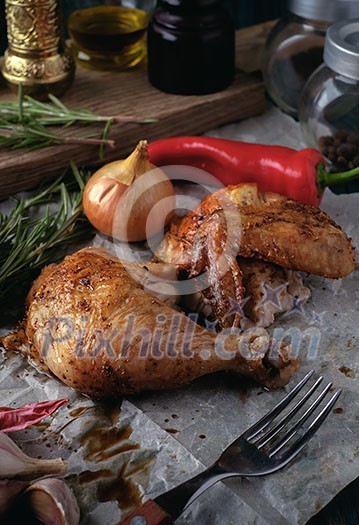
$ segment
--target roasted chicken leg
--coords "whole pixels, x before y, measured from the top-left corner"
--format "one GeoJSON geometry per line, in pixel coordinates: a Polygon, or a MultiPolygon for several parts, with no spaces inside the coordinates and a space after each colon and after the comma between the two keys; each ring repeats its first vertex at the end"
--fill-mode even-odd
{"type": "Polygon", "coordinates": [[[286,343],[273,344],[264,328],[243,333],[217,334],[203,329],[182,313],[175,310],[145,290],[139,280],[133,278],[130,263],[123,263],[99,249],[84,249],[65,258],[63,262],[46,268],[35,282],[27,298],[27,316],[19,332],[5,337],[3,341],[5,348],[17,348],[67,384],[86,394],[99,397],[129,394],[142,391],[175,387],[187,383],[200,376],[221,370],[229,370],[252,377],[257,381],[272,387],[285,384],[298,366],[297,359],[290,359],[290,346],[286,343]]]}

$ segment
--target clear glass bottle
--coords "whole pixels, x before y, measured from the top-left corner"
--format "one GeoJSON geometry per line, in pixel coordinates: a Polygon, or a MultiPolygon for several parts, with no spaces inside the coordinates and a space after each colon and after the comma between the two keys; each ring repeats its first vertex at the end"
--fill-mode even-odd
{"type": "Polygon", "coordinates": [[[222,0],[159,0],[158,6],[154,13],[148,29],[148,72],[149,80],[153,86],[165,92],[184,95],[201,95],[223,90],[231,84],[234,78],[235,32],[234,24],[222,0]]]}
{"type": "Polygon", "coordinates": [[[288,0],[288,14],[274,26],[267,40],[263,58],[262,70],[267,91],[273,101],[284,111],[292,116],[297,117],[299,98],[306,81],[314,70],[323,62],[323,52],[325,37],[328,28],[333,22],[348,18],[353,18],[359,16],[359,0],[288,0]]]}
{"type": "Polygon", "coordinates": [[[124,70],[132,68],[141,62],[146,55],[146,46],[145,35],[149,21],[156,4],[156,0],[76,0],[71,3],[72,11],[68,20],[68,31],[71,38],[73,52],[78,63],[91,69],[110,70],[124,70]]]}
{"type": "Polygon", "coordinates": [[[338,22],[329,28],[326,37],[324,51],[324,63],[312,75],[308,80],[302,93],[299,106],[299,117],[304,140],[310,146],[320,149],[326,158],[332,163],[334,168],[340,170],[352,169],[359,166],[359,18],[354,20],[338,22]]]}

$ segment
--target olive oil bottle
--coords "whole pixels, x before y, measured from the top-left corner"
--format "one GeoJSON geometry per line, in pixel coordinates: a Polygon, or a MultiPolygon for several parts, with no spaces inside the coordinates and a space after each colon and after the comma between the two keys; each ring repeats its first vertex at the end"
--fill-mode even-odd
{"type": "Polygon", "coordinates": [[[69,18],[68,28],[72,41],[72,46],[76,60],[82,65],[93,69],[112,70],[125,70],[137,65],[146,56],[146,43],[144,37],[151,14],[145,10],[114,5],[98,5],[73,11],[69,18]]]}

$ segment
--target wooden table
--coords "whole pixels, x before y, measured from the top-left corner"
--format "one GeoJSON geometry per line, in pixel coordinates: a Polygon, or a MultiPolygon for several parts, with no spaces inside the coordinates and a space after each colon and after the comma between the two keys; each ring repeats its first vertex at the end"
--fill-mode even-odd
{"type": "MultiPolygon", "coordinates": [[[[70,108],[86,108],[103,115],[132,115],[137,118],[151,117],[158,120],[150,124],[121,123],[112,125],[110,137],[116,141],[116,149],[107,149],[106,161],[121,158],[130,152],[140,139],[154,140],[162,137],[185,134],[200,134],[213,128],[259,114],[266,108],[264,85],[259,70],[263,48],[268,32],[274,23],[270,22],[238,31],[236,37],[236,75],[233,84],[224,91],[204,96],[182,96],[165,94],[150,85],[147,78],[146,62],[134,70],[120,73],[94,71],[78,66],[73,85],[61,100],[70,108]]],[[[0,199],[16,192],[34,187],[42,180],[57,175],[67,168],[71,159],[81,166],[95,166],[101,163],[98,146],[69,145],[44,148],[31,152],[23,150],[14,151],[0,150],[0,199]]],[[[0,89],[0,101],[16,100],[16,96],[10,92],[3,82],[0,89]]],[[[85,132],[83,128],[71,129],[71,133],[78,135],[85,132]]],[[[92,126],[91,130],[101,132],[103,125],[92,126]]]]}

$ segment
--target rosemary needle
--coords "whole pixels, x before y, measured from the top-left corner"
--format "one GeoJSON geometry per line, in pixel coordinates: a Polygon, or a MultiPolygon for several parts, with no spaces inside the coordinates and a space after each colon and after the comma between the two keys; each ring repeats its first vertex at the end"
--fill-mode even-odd
{"type": "Polygon", "coordinates": [[[47,264],[59,260],[64,254],[69,245],[81,243],[92,234],[92,228],[82,212],[82,194],[88,174],[81,172],[72,164],[72,180],[65,185],[65,174],[52,183],[48,184],[28,198],[16,200],[15,204],[11,212],[7,216],[0,214],[0,304],[6,306],[9,302],[9,298],[16,296],[28,286],[41,268],[47,264]],[[37,219],[34,215],[40,212],[40,206],[44,206],[43,213],[37,219]],[[59,201],[56,211],[51,210],[51,204],[59,201]]]}

